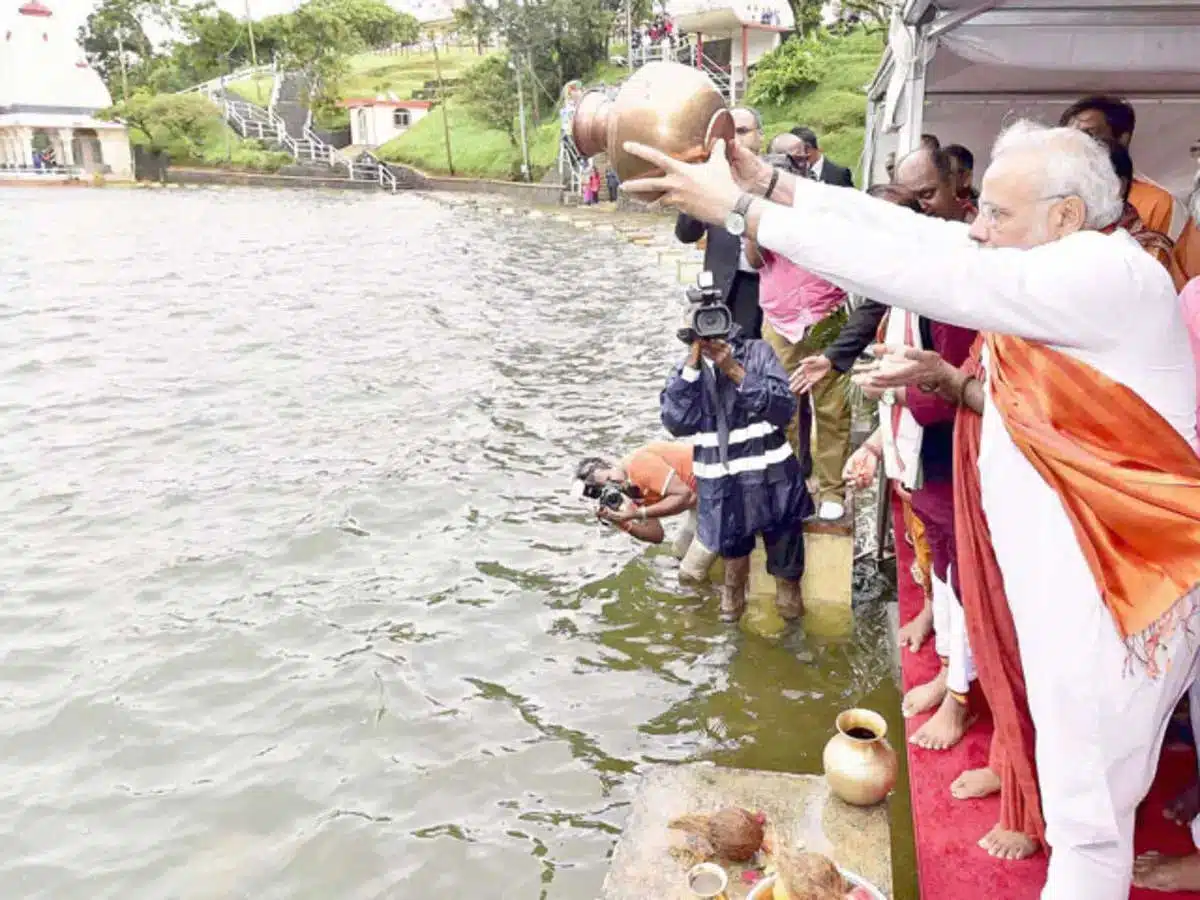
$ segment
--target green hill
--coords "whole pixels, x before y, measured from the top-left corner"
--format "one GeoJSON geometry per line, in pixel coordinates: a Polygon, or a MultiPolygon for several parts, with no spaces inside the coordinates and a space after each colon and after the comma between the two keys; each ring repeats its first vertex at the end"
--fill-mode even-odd
{"type": "MultiPolygon", "coordinates": [[[[808,125],[820,136],[822,149],[833,159],[856,169],[862,153],[866,103],[864,89],[874,74],[884,46],[883,34],[857,31],[845,36],[828,38],[830,59],[821,83],[799,91],[783,104],[760,106],[768,139],[797,125],[808,125]]],[[[522,155],[505,134],[477,121],[470,110],[451,96],[448,102],[451,142],[456,174],[499,179],[518,178],[522,155]]],[[[342,91],[343,96],[371,96],[390,93],[407,100],[437,77],[432,53],[392,54],[363,54],[353,58],[342,91]]],[[[385,160],[411,165],[431,173],[448,173],[443,124],[444,109],[438,106],[403,135],[379,148],[378,155],[385,160]]],[[[540,123],[529,122],[529,149],[534,178],[540,178],[556,161],[558,142],[558,112],[542,97],[544,116],[540,123]]],[[[442,51],[442,75],[448,82],[460,79],[482,58],[472,49],[442,51]]],[[[624,68],[602,64],[583,81],[590,84],[619,82],[628,74],[624,68]]],[[[261,88],[249,79],[230,88],[253,101],[261,88]]],[[[342,121],[321,122],[326,127],[346,122],[342,121]]]]}
{"type": "Polygon", "coordinates": [[[885,45],[884,34],[856,31],[845,36],[830,38],[830,62],[820,83],[798,93],[784,104],[760,107],[767,140],[793,127],[803,125],[812,128],[819,136],[822,150],[832,159],[857,171],[863,150],[866,107],[865,88],[873,78],[885,45]]]}
{"type": "MultiPolygon", "coordinates": [[[[822,148],[831,158],[857,169],[863,146],[866,101],[864,89],[873,76],[885,45],[881,34],[858,31],[843,37],[830,37],[830,60],[827,73],[818,85],[802,90],[783,104],[760,107],[768,139],[797,125],[808,125],[820,135],[822,148]]],[[[500,179],[516,177],[520,169],[520,153],[502,132],[493,130],[475,120],[469,110],[451,100],[449,117],[455,167],[457,174],[500,179]]],[[[377,153],[386,160],[408,164],[432,173],[447,173],[441,109],[435,109],[405,134],[383,146],[377,153]]],[[[556,111],[530,132],[530,158],[535,180],[556,163],[558,128],[556,111]]],[[[625,69],[604,64],[585,82],[590,83],[615,83],[628,75],[625,69]]]]}

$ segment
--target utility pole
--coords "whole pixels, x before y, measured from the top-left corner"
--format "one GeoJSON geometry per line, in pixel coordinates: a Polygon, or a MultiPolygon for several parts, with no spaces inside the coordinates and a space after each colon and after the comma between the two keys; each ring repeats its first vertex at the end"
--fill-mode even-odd
{"type": "Polygon", "coordinates": [[[627,44],[627,63],[628,69],[632,72],[634,67],[633,63],[632,22],[632,4],[633,0],[626,0],[626,22],[627,44]]]}
{"type": "Polygon", "coordinates": [[[523,159],[522,173],[525,181],[529,181],[531,177],[528,146],[527,142],[525,110],[523,98],[523,92],[519,65],[515,65],[510,61],[509,65],[515,68],[519,105],[519,119],[523,159]]]}
{"type": "MultiPolygon", "coordinates": [[[[258,66],[257,53],[250,8],[250,0],[245,0],[245,11],[252,65],[256,70],[258,66]]],[[[253,77],[256,91],[256,98],[260,106],[263,105],[261,94],[261,83],[259,75],[256,71],[253,77]]]]}
{"type": "Polygon", "coordinates": [[[527,52],[526,59],[526,65],[529,69],[534,81],[534,91],[532,96],[534,121],[535,125],[541,122],[539,89],[540,83],[533,68],[530,55],[527,52]]]}
{"type": "Polygon", "coordinates": [[[434,40],[433,49],[436,75],[438,80],[438,91],[443,119],[446,154],[449,173],[452,177],[455,173],[452,158],[450,133],[448,121],[448,101],[443,80],[437,44],[434,40]]]}

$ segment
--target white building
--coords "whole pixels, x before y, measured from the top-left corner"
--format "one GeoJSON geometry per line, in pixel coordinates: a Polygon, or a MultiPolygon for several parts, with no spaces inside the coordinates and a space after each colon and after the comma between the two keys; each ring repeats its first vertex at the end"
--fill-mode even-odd
{"type": "Polygon", "coordinates": [[[350,110],[351,145],[358,147],[377,147],[404,133],[428,113],[432,105],[431,101],[403,100],[378,97],[374,98],[353,98],[340,101],[339,105],[350,110]]]}
{"type": "Polygon", "coordinates": [[[87,64],[67,24],[40,0],[0,0],[0,179],[16,170],[43,175],[81,170],[85,174],[99,173],[114,179],[127,180],[133,178],[130,146],[124,125],[95,119],[95,113],[113,104],[101,77],[87,64]]]}
{"type": "Polygon", "coordinates": [[[727,94],[731,103],[740,100],[747,90],[750,72],[761,58],[778,47],[795,26],[793,13],[787,0],[673,0],[667,5],[679,35],[693,35],[699,59],[693,61],[707,71],[727,94]]]}

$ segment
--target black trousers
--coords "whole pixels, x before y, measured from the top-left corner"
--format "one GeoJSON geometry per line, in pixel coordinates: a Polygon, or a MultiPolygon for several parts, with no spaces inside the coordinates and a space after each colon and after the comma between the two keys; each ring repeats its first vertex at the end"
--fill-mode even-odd
{"type": "Polygon", "coordinates": [[[739,271],[734,277],[728,294],[727,303],[731,311],[733,319],[741,328],[744,337],[761,340],[763,316],[759,303],[759,278],[757,274],[739,271]]]}
{"type": "MultiPolygon", "coordinates": [[[[777,528],[762,532],[766,553],[766,567],[769,575],[791,581],[799,581],[803,575],[805,568],[804,524],[802,518],[798,517],[793,520],[782,523],[777,528]]],[[[726,558],[738,558],[750,555],[755,545],[755,535],[750,535],[731,548],[729,553],[721,554],[726,558]]]]}

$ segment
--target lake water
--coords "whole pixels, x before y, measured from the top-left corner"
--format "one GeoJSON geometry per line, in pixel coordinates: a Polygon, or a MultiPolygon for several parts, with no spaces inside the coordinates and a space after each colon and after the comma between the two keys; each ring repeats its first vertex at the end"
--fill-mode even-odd
{"type": "Polygon", "coordinates": [[[894,708],[882,617],[868,614],[851,638],[765,640],[719,624],[714,601],[678,590],[671,560],[602,529],[566,490],[576,459],[658,438],[657,391],[677,354],[678,291],[646,249],[549,220],[508,219],[423,198],[240,191],[1,191],[0,488],[4,510],[0,566],[0,896],[8,898],[458,898],[588,900],[597,896],[641,766],[684,759],[789,771],[817,771],[834,714],[852,703],[894,708]]]}

